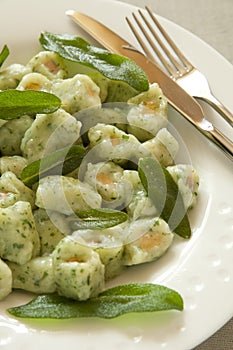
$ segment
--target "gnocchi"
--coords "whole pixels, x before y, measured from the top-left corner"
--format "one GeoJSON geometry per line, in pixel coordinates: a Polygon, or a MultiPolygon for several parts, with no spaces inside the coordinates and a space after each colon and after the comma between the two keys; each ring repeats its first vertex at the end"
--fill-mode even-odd
{"type": "Polygon", "coordinates": [[[149,198],[140,178],[137,165],[140,158],[147,157],[155,158],[162,166],[166,167],[180,190],[186,210],[190,210],[196,203],[199,184],[199,175],[192,165],[176,164],[175,159],[179,149],[178,141],[167,128],[168,122],[168,104],[158,84],[151,84],[148,90],[132,97],[125,103],[132,91],[127,92],[127,85],[117,94],[119,103],[102,106],[102,102],[111,102],[111,98],[117,90],[117,83],[103,77],[99,74],[85,74],[78,69],[70,75],[69,63],[54,52],[42,51],[30,59],[26,65],[14,64],[0,72],[0,89],[34,90],[50,92],[59,97],[62,104],[57,111],[49,114],[24,115],[14,120],[0,120],[0,301],[15,289],[21,289],[38,294],[45,293],[54,293],[77,300],[86,300],[99,294],[105,287],[105,282],[114,278],[131,266],[158,260],[173,244],[174,234],[164,220],[158,216],[158,210],[149,198]],[[59,149],[73,145],[82,145],[86,152],[82,164],[69,174],[47,174],[31,187],[26,186],[21,178],[22,170],[30,164],[59,149]],[[123,223],[110,227],[74,228],[69,221],[73,217],[80,223],[80,212],[111,209],[121,210],[127,213],[127,220],[123,223]]]}

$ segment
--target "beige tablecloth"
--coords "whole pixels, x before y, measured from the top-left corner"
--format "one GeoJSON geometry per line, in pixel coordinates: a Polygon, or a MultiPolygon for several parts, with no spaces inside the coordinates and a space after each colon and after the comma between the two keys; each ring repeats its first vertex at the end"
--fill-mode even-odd
{"type": "MultiPolygon", "coordinates": [[[[198,36],[214,48],[230,62],[233,64],[233,0],[142,0],[120,0],[120,1],[142,7],[147,5],[156,13],[174,22],[198,36]]],[[[221,329],[203,343],[194,349],[196,350],[233,350],[233,319],[221,329]]],[[[215,315],[211,315],[210,317],[215,317],[215,315]]]]}

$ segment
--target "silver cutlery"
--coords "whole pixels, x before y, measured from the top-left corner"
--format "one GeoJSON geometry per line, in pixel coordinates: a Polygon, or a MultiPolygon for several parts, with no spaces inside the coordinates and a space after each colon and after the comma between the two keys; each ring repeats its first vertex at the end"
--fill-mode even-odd
{"type": "Polygon", "coordinates": [[[128,16],[126,19],[131,29],[146,55],[150,60],[155,61],[159,59],[171,78],[174,80],[185,90],[192,96],[201,99],[208,103],[232,126],[233,124],[233,115],[213,94],[209,86],[207,79],[204,74],[197,69],[184,55],[160,23],[152,11],[146,6],[146,13],[139,9],[137,16],[134,12],[132,15],[137,26],[137,29],[128,16]],[[139,35],[138,29],[138,27],[143,35],[139,35]]]}
{"type": "Polygon", "coordinates": [[[163,71],[160,67],[149,60],[146,56],[136,49],[129,43],[107,27],[93,18],[85,14],[73,10],[69,10],[65,13],[93,38],[99,42],[104,47],[110,51],[124,56],[131,59],[147,73],[148,78],[151,83],[157,82],[161,88],[169,103],[173,107],[199,130],[203,134],[219,147],[233,161],[233,142],[219,130],[208,120],[205,117],[202,109],[199,103],[163,71]]]}

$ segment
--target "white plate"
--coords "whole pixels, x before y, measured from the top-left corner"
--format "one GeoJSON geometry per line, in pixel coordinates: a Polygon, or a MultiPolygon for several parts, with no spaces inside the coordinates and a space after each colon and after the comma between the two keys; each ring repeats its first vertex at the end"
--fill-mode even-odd
{"type": "MultiPolygon", "coordinates": [[[[14,292],[0,304],[0,345],[6,350],[53,348],[57,350],[63,350],[65,346],[72,348],[99,350],[104,347],[113,350],[120,348],[125,349],[167,349],[191,349],[210,336],[232,317],[233,305],[233,269],[232,239],[233,233],[233,208],[232,163],[181,117],[171,111],[171,118],[185,141],[191,156],[192,162],[200,174],[200,195],[198,205],[192,213],[193,236],[189,241],[177,240],[168,253],[157,262],[129,269],[126,273],[113,281],[109,286],[122,283],[146,281],[164,284],[179,291],[184,298],[185,308],[183,312],[174,312],[135,314],[126,315],[113,320],[87,319],[52,321],[25,320],[15,319],[9,316],[5,310],[9,307],[20,304],[32,299],[30,294],[14,292]]],[[[133,36],[129,32],[124,17],[134,10],[133,6],[109,0],[87,0],[83,1],[69,0],[1,0],[0,25],[0,49],[5,43],[10,47],[11,55],[7,63],[18,61],[24,63],[39,49],[38,39],[41,31],[50,31],[56,33],[73,33],[88,38],[84,33],[65,16],[65,10],[73,8],[86,13],[100,20],[126,38],[134,42],[133,36]]],[[[192,60],[207,76],[217,95],[232,111],[233,107],[232,92],[233,70],[231,65],[215,51],[199,39],[173,23],[161,18],[162,23],[170,30],[180,46],[192,60]]],[[[217,121],[217,115],[207,108],[208,118],[216,121],[226,132],[231,133],[226,124],[217,121]]]]}

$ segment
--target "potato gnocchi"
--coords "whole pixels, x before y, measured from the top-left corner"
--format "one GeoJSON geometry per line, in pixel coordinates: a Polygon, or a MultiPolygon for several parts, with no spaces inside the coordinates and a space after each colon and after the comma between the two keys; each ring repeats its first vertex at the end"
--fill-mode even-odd
{"type": "MultiPolygon", "coordinates": [[[[130,266],[154,261],[163,255],[172,245],[174,235],[167,223],[158,216],[158,211],[148,196],[141,182],[136,165],[140,158],[147,156],[157,159],[169,172],[176,183],[183,197],[185,207],[188,211],[196,204],[199,182],[199,175],[192,165],[175,164],[175,158],[179,148],[178,142],[168,129],[167,102],[158,84],[151,84],[149,90],[130,98],[127,107],[122,110],[119,105],[102,108],[102,103],[110,100],[104,79],[94,79],[78,71],[70,77],[68,63],[53,52],[42,51],[32,58],[26,65],[14,64],[1,71],[0,78],[0,89],[37,90],[53,93],[61,99],[63,105],[55,112],[50,114],[26,115],[14,120],[0,120],[0,301],[15,289],[21,289],[35,293],[55,293],[77,300],[85,300],[99,294],[105,287],[105,282],[117,276],[130,266]],[[86,155],[80,167],[72,173],[65,176],[61,174],[51,174],[44,177],[31,188],[27,187],[20,178],[21,171],[29,164],[56,150],[73,144],[85,146],[86,155]],[[128,221],[109,228],[99,229],[72,229],[67,219],[79,211],[94,209],[107,208],[122,210],[128,214],[128,221]]],[[[121,99],[120,91],[117,91],[120,103],[121,99]]]]}

